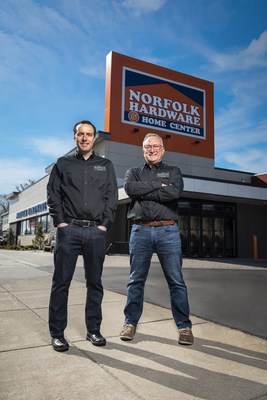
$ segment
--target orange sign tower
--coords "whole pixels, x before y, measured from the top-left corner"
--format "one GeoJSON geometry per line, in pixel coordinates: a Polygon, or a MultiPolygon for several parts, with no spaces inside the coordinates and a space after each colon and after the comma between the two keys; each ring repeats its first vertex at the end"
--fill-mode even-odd
{"type": "Polygon", "coordinates": [[[104,131],[111,133],[111,141],[141,146],[144,136],[149,132],[158,133],[164,140],[165,149],[169,151],[214,159],[214,120],[213,97],[213,83],[153,64],[116,53],[110,52],[107,57],[106,74],[105,115],[104,131]]]}

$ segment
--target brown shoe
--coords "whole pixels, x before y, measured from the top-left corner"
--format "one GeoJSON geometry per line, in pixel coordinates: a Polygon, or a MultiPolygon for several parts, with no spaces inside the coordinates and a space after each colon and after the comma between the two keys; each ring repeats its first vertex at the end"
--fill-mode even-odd
{"type": "Polygon", "coordinates": [[[194,339],[193,334],[191,328],[187,328],[189,327],[185,328],[180,328],[179,331],[179,338],[178,343],[182,345],[191,345],[194,343],[194,339]]]}
{"type": "Polygon", "coordinates": [[[136,331],[136,327],[134,325],[130,324],[127,324],[123,325],[123,328],[120,334],[120,339],[124,341],[129,341],[133,340],[136,331]]]}

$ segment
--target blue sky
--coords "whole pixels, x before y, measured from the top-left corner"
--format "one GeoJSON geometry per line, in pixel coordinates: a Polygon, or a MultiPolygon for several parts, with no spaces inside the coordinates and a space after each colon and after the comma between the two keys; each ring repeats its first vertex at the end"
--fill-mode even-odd
{"type": "Polygon", "coordinates": [[[215,120],[215,167],[259,173],[267,172],[267,0],[68,0],[0,0],[0,132],[1,137],[0,160],[0,194],[8,194],[30,179],[37,180],[45,175],[45,167],[74,147],[72,127],[79,119],[91,119],[100,131],[104,129],[105,65],[107,54],[112,51],[154,63],[181,72],[214,82],[215,120]]]}

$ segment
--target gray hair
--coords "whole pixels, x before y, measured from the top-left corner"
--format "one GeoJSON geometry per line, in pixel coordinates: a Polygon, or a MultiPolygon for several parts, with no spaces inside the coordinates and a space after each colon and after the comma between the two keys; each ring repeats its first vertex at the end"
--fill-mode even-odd
{"type": "Polygon", "coordinates": [[[150,137],[154,137],[159,139],[161,143],[162,147],[164,147],[163,141],[161,137],[162,136],[157,135],[159,134],[153,133],[147,133],[143,140],[143,144],[144,146],[144,142],[150,137]]]}

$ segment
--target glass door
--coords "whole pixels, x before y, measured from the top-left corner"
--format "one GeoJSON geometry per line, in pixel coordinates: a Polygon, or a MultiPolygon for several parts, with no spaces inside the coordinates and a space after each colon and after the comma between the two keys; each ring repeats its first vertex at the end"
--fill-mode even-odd
{"type": "Polygon", "coordinates": [[[219,218],[215,217],[214,220],[214,257],[223,257],[224,255],[224,218],[219,218]]]}
{"type": "Polygon", "coordinates": [[[203,224],[202,233],[202,256],[205,257],[212,257],[213,255],[212,243],[213,239],[213,218],[211,217],[203,217],[202,226],[203,224]]]}
{"type": "Polygon", "coordinates": [[[188,215],[180,215],[179,218],[179,225],[181,241],[182,249],[182,255],[184,256],[188,256],[189,254],[188,246],[189,242],[188,237],[189,239],[189,219],[188,215]]]}
{"type": "Polygon", "coordinates": [[[201,234],[200,225],[200,216],[190,216],[190,238],[189,255],[192,257],[199,257],[201,256],[200,251],[200,232],[201,234]]]}

